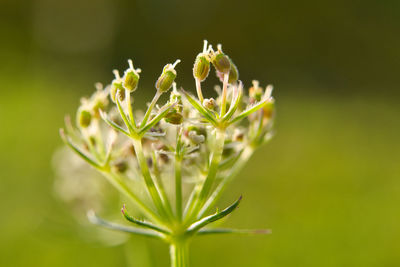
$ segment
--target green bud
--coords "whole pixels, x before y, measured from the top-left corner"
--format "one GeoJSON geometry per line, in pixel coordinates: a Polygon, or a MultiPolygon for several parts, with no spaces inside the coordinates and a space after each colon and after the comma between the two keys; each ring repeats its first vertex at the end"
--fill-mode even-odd
{"type": "Polygon", "coordinates": [[[110,94],[111,98],[114,103],[116,102],[116,96],[119,91],[120,101],[123,101],[125,98],[125,90],[122,84],[123,84],[123,80],[120,78],[117,70],[114,70],[114,73],[116,77],[112,82],[111,85],[110,94]]]}
{"type": "Polygon", "coordinates": [[[162,73],[158,79],[155,85],[156,88],[162,92],[166,92],[171,88],[174,81],[177,75],[177,74],[174,68],[180,61],[181,60],[177,60],[173,65],[169,64],[167,64],[164,68],[162,73]]]}
{"type": "Polygon", "coordinates": [[[204,81],[207,77],[209,73],[210,69],[210,63],[207,55],[203,53],[200,53],[196,58],[193,69],[193,73],[194,77],[200,80],[200,81],[204,81]]]}
{"type": "Polygon", "coordinates": [[[204,142],[205,140],[205,136],[200,134],[197,134],[196,131],[190,131],[188,134],[189,139],[195,144],[199,144],[204,142]]]}
{"type": "Polygon", "coordinates": [[[127,171],[128,167],[128,165],[126,161],[124,160],[120,160],[116,162],[112,165],[113,170],[119,173],[125,173],[127,171]]]}
{"type": "Polygon", "coordinates": [[[252,101],[254,102],[254,100],[256,101],[260,101],[262,97],[263,93],[263,91],[261,87],[259,87],[259,82],[257,80],[254,80],[252,81],[253,85],[254,86],[249,89],[249,95],[252,101]]]}
{"type": "Polygon", "coordinates": [[[80,110],[78,113],[78,120],[79,126],[83,127],[81,128],[86,128],[90,125],[92,117],[91,113],[89,111],[85,110],[80,110]]]}
{"type": "Polygon", "coordinates": [[[130,66],[130,68],[125,71],[123,79],[123,87],[129,91],[130,92],[132,92],[136,90],[137,88],[140,76],[139,77],[140,69],[139,69],[134,70],[132,60],[128,60],[128,62],[130,66]]]}
{"type": "Polygon", "coordinates": [[[237,68],[236,66],[230,58],[229,58],[231,66],[230,68],[229,75],[228,83],[232,84],[236,82],[237,81],[239,77],[239,73],[237,68]]]}
{"type": "Polygon", "coordinates": [[[221,45],[218,45],[218,49],[217,52],[214,52],[214,50],[211,54],[211,61],[213,65],[217,71],[222,73],[225,74],[230,72],[231,64],[229,57],[222,52],[221,45]]]}
{"type": "Polygon", "coordinates": [[[207,109],[214,110],[216,107],[216,101],[212,98],[208,99],[204,99],[203,104],[203,106],[207,108],[207,109]]]}
{"type": "Polygon", "coordinates": [[[173,109],[164,117],[165,121],[171,124],[179,125],[180,124],[183,122],[183,118],[182,113],[174,109],[173,109]]]}

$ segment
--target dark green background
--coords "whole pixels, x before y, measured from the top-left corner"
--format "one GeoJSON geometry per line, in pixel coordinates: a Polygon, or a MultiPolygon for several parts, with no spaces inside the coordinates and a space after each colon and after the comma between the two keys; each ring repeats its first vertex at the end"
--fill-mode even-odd
{"type": "MultiPolygon", "coordinates": [[[[54,173],[51,163],[53,153],[61,144],[57,129],[62,126],[64,114],[74,112],[81,96],[92,93],[94,82],[108,83],[112,78],[112,68],[127,68],[126,59],[131,58],[143,71],[136,102],[143,106],[154,92],[153,85],[164,64],[179,59],[177,83],[192,91],[194,86],[191,70],[194,58],[201,49],[203,39],[222,44],[239,68],[242,81],[248,86],[255,77],[263,84],[274,83],[278,111],[276,137],[270,144],[258,151],[221,201],[224,206],[240,194],[245,195],[241,207],[225,224],[246,228],[268,227],[274,230],[271,236],[240,236],[200,237],[193,242],[191,253],[191,266],[400,266],[400,148],[399,135],[400,1],[178,1],[44,0],[28,1],[1,0],[0,8],[0,266],[141,266],[167,266],[168,259],[167,246],[135,237],[126,246],[106,247],[81,237],[83,229],[73,218],[67,206],[56,197],[53,189],[54,173]]],[[[205,84],[211,89],[214,80],[205,84]]],[[[114,214],[119,212],[119,202],[114,214]]]]}

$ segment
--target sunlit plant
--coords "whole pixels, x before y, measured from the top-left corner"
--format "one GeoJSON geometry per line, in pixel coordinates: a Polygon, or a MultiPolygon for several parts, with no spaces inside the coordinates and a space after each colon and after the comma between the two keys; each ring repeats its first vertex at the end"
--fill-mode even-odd
{"type": "Polygon", "coordinates": [[[97,216],[94,211],[88,211],[88,217],[92,223],[115,230],[152,237],[165,241],[170,246],[171,266],[188,266],[188,245],[195,235],[236,233],[240,234],[269,233],[269,230],[250,230],[223,228],[212,228],[212,223],[225,217],[235,210],[241,201],[241,197],[228,207],[220,211],[209,213],[230,182],[240,171],[256,149],[270,140],[274,114],[274,100],[271,95],[273,87],[269,85],[264,89],[260,87],[258,81],[253,81],[252,87],[244,94],[243,83],[238,80],[239,72],[232,59],[225,54],[219,44],[216,51],[205,40],[203,51],[197,55],[193,69],[197,98],[182,89],[178,90],[175,81],[177,74],[175,69],[180,60],[176,60],[174,64],[167,64],[155,84],[155,95],[145,112],[134,111],[133,93],[137,90],[140,78],[140,69],[134,68],[132,60],[128,60],[129,67],[121,77],[118,71],[114,70],[115,78],[105,89],[100,84],[90,98],[83,98],[77,112],[75,127],[68,118],[64,129],[60,130],[61,136],[67,146],[104,176],[109,182],[132,202],[128,208],[142,215],[140,219],[129,214],[127,206],[123,205],[122,214],[131,225],[127,226],[107,221],[97,216]],[[217,98],[204,98],[201,85],[210,72],[211,66],[215,68],[217,76],[221,79],[222,86],[215,86],[217,98]],[[169,92],[169,100],[162,106],[157,106],[160,96],[169,92]]]}

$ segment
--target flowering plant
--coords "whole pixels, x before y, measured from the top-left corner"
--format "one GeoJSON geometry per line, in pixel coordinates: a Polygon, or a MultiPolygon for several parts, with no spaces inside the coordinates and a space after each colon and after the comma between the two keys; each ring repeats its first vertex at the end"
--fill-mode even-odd
{"type": "Polygon", "coordinates": [[[195,235],[235,233],[269,233],[269,230],[246,230],[223,228],[211,228],[210,224],[228,215],[238,207],[241,197],[228,207],[210,215],[209,212],[233,178],[238,174],[255,150],[271,139],[274,114],[274,100],[271,95],[273,87],[269,85],[264,89],[260,87],[258,81],[254,81],[246,96],[243,92],[243,83],[238,80],[239,72],[232,59],[225,54],[219,44],[216,52],[205,40],[203,50],[196,58],[193,69],[198,99],[183,89],[178,90],[175,81],[177,74],[175,69],[180,60],[165,66],[155,85],[155,96],[144,113],[134,112],[133,93],[138,87],[141,70],[134,68],[132,61],[128,60],[129,66],[122,77],[114,70],[115,78],[105,89],[99,84],[95,93],[89,99],[83,99],[77,112],[76,127],[67,119],[65,129],[60,130],[61,136],[67,146],[98,171],[117,189],[131,200],[133,205],[130,209],[134,209],[141,213],[146,220],[135,218],[129,214],[125,205],[122,208],[122,215],[132,224],[128,227],[107,221],[99,217],[92,211],[88,212],[88,217],[92,223],[116,230],[158,238],[170,244],[171,262],[172,266],[188,266],[188,244],[195,235]],[[212,65],[222,83],[222,87],[216,86],[217,98],[203,98],[201,84],[208,76],[212,65]],[[156,105],[160,96],[169,92],[169,101],[161,106],[156,105]]]}

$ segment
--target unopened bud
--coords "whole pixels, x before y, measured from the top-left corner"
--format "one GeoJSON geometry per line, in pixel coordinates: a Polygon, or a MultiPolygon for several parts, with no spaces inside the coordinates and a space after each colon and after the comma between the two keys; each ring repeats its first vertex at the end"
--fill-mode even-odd
{"type": "Polygon", "coordinates": [[[179,125],[180,124],[183,122],[183,117],[182,113],[174,109],[173,109],[164,117],[165,121],[171,124],[179,125]]]}
{"type": "Polygon", "coordinates": [[[249,95],[251,99],[258,101],[260,101],[262,97],[263,93],[262,89],[263,88],[259,87],[259,82],[257,80],[254,80],[252,81],[253,85],[254,86],[249,89],[249,95]]]}
{"type": "Polygon", "coordinates": [[[125,71],[123,79],[123,84],[124,88],[131,92],[135,91],[137,88],[140,76],[139,77],[140,69],[134,69],[133,66],[132,60],[128,60],[130,67],[125,71]]]}
{"type": "Polygon", "coordinates": [[[274,105],[275,107],[273,100],[272,102],[268,102],[263,108],[263,117],[268,120],[269,119],[271,119],[274,114],[275,110],[274,105]]]}
{"type": "Polygon", "coordinates": [[[199,54],[196,58],[193,69],[193,73],[194,77],[200,80],[200,81],[204,81],[207,77],[209,73],[210,69],[210,63],[206,55],[202,54],[199,54]]]}
{"type": "Polygon", "coordinates": [[[200,135],[195,132],[197,131],[190,131],[188,135],[189,139],[195,144],[199,144],[204,142],[205,140],[205,139],[204,135],[200,135]]]}
{"type": "Polygon", "coordinates": [[[236,66],[230,58],[230,64],[231,64],[230,68],[229,75],[228,83],[232,84],[236,82],[237,81],[239,77],[239,73],[237,68],[236,66]]]}
{"type": "Polygon", "coordinates": [[[208,99],[204,99],[203,104],[203,106],[209,109],[214,110],[216,107],[216,101],[212,98],[208,99]]]}
{"type": "Polygon", "coordinates": [[[229,73],[231,67],[231,63],[229,57],[224,54],[221,49],[221,46],[219,46],[217,52],[213,52],[211,55],[211,61],[213,65],[216,69],[217,71],[222,73],[225,74],[229,73]]]}
{"type": "Polygon", "coordinates": [[[120,102],[121,100],[122,102],[125,98],[125,90],[122,84],[123,84],[123,80],[119,77],[119,74],[117,70],[114,70],[114,73],[116,77],[112,82],[111,84],[110,95],[113,102],[116,102],[116,97],[118,93],[119,95],[120,102]]]}
{"type": "Polygon", "coordinates": [[[92,118],[92,116],[90,112],[86,110],[80,110],[78,113],[78,120],[79,126],[83,127],[81,128],[86,128],[90,125],[92,118]]]}
{"type": "Polygon", "coordinates": [[[174,64],[167,64],[164,68],[162,73],[158,79],[155,85],[156,88],[162,92],[166,92],[167,91],[171,88],[174,81],[177,75],[177,74],[174,68],[180,61],[181,60],[177,60],[174,64]]]}
{"type": "Polygon", "coordinates": [[[119,173],[125,173],[127,171],[128,167],[128,163],[124,160],[121,160],[117,162],[112,165],[113,170],[119,173]]]}
{"type": "Polygon", "coordinates": [[[234,141],[238,142],[242,142],[244,138],[244,133],[241,131],[237,129],[236,129],[234,133],[232,138],[233,138],[234,141]]]}

